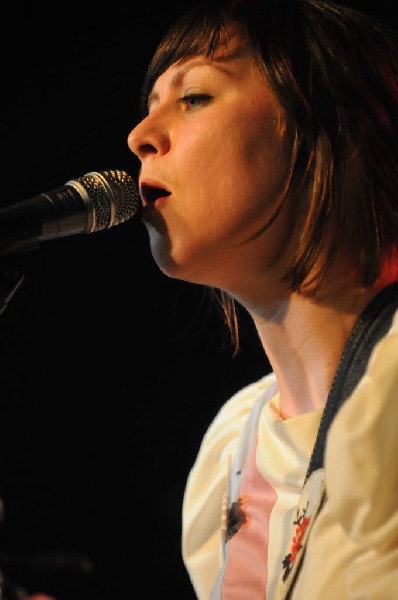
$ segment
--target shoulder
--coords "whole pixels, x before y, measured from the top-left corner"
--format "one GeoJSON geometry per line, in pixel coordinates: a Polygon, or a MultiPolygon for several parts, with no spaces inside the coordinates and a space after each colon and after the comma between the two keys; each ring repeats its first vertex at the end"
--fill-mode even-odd
{"type": "Polygon", "coordinates": [[[396,460],[398,433],[398,404],[397,400],[398,380],[398,310],[394,316],[390,329],[374,347],[364,374],[356,388],[337,414],[331,426],[326,447],[325,462],[329,502],[340,519],[347,532],[355,537],[355,541],[359,542],[368,537],[377,537],[386,521],[391,518],[398,518],[398,508],[395,487],[398,475],[398,464],[396,460]]]}
{"type": "MultiPolygon", "coordinates": [[[[317,472],[320,479],[325,476],[326,492],[325,503],[311,529],[300,574],[291,598],[317,599],[327,597],[352,599],[362,597],[377,600],[391,599],[396,597],[398,554],[396,547],[398,516],[396,485],[398,478],[398,404],[397,400],[398,380],[398,312],[396,312],[389,330],[374,347],[363,375],[355,389],[339,410],[330,427],[326,444],[324,473],[317,472]],[[313,577],[317,572],[322,572],[322,578],[313,577]]],[[[314,488],[308,491],[315,494],[314,488]]]]}
{"type": "Polygon", "coordinates": [[[203,438],[202,446],[208,446],[213,444],[220,445],[220,453],[223,447],[228,453],[231,451],[230,444],[236,446],[248,418],[259,401],[266,397],[268,391],[272,390],[276,382],[275,375],[271,373],[258,380],[242,388],[227,400],[221,408],[213,420],[203,438]]]}
{"type": "Polygon", "coordinates": [[[243,430],[248,418],[257,404],[275,384],[275,375],[271,373],[248,385],[238,391],[225,402],[212,421],[203,436],[195,463],[192,470],[196,472],[203,470],[207,478],[212,476],[211,472],[215,469],[221,469],[224,473],[229,457],[235,453],[243,430]]]}
{"type": "Polygon", "coordinates": [[[366,437],[373,430],[378,428],[380,419],[385,420],[388,414],[398,412],[398,403],[394,401],[398,387],[398,309],[393,318],[392,323],[388,331],[373,348],[365,372],[351,395],[343,405],[337,414],[331,426],[329,437],[333,439],[343,427],[349,436],[351,427],[356,431],[355,435],[359,435],[359,428],[366,437]]]}
{"type": "Polygon", "coordinates": [[[233,395],[222,407],[209,426],[202,439],[194,464],[190,470],[184,496],[184,503],[185,511],[190,510],[190,506],[202,503],[208,505],[211,497],[216,506],[221,507],[223,495],[226,489],[230,465],[233,457],[236,453],[246,423],[254,408],[267,392],[272,389],[275,379],[272,373],[246,386],[233,395]]]}
{"type": "Polygon", "coordinates": [[[256,381],[249,384],[242,388],[229,398],[221,408],[213,421],[212,426],[216,426],[219,422],[223,422],[226,420],[231,420],[247,417],[258,400],[269,390],[273,387],[276,381],[275,375],[273,373],[269,373],[256,381]]]}

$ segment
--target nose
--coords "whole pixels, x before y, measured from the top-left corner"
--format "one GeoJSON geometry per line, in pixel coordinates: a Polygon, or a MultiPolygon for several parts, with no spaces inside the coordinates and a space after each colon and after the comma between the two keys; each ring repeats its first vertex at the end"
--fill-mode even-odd
{"type": "Polygon", "coordinates": [[[127,142],[130,150],[138,157],[141,163],[147,156],[162,155],[169,150],[169,137],[162,129],[153,122],[152,115],[148,115],[139,123],[135,126],[129,134],[127,142]]]}

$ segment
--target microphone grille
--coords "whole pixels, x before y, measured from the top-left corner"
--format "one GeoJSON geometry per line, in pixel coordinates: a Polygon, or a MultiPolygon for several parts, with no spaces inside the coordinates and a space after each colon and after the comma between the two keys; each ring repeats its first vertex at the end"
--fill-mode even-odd
{"type": "MultiPolygon", "coordinates": [[[[129,174],[120,170],[109,170],[98,172],[90,172],[74,180],[81,184],[87,192],[92,203],[93,217],[93,221],[91,229],[89,233],[105,229],[121,223],[133,217],[137,212],[140,205],[138,192],[135,182],[129,174]]],[[[73,180],[69,183],[73,184],[73,180]]]]}

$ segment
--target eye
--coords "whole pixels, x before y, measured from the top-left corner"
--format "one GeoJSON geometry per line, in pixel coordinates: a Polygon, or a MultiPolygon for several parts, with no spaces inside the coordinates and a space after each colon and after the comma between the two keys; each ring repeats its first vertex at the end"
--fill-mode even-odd
{"type": "Polygon", "coordinates": [[[202,105],[209,103],[212,99],[211,95],[205,94],[186,94],[177,101],[187,110],[193,110],[197,108],[202,105]]]}

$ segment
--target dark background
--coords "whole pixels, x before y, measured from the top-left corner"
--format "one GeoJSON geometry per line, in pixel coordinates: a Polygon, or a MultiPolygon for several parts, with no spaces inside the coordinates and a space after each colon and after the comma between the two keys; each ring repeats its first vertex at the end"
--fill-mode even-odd
{"type": "MultiPolygon", "coordinates": [[[[4,516],[0,531],[0,552],[6,577],[13,577],[32,590],[43,586],[63,600],[105,600],[137,597],[137,587],[144,585],[144,597],[194,598],[180,553],[180,516],[184,484],[205,429],[224,400],[243,384],[262,374],[268,365],[259,360],[257,342],[244,341],[246,348],[235,360],[220,318],[201,288],[165,278],[153,262],[143,223],[134,219],[106,231],[45,242],[22,260],[24,280],[0,318],[0,495],[4,504],[4,516]],[[94,574],[77,574],[70,570],[33,570],[24,559],[58,553],[87,556],[94,564],[94,574]]],[[[102,9],[97,5],[15,3],[3,23],[4,34],[1,40],[2,92],[1,128],[2,156],[2,206],[51,190],[88,172],[122,168],[136,178],[137,163],[127,147],[127,135],[138,119],[138,99],[143,73],[157,42],[179,7],[154,8],[151,2],[137,8],[130,3],[113,2],[102,9]]]]}
{"type": "MultiPolygon", "coordinates": [[[[5,508],[0,531],[0,563],[7,580],[15,579],[34,592],[38,587],[56,594],[60,600],[105,600],[136,597],[142,585],[145,598],[195,599],[182,563],[180,548],[180,514],[185,481],[206,428],[224,401],[237,389],[270,370],[244,314],[241,351],[235,359],[220,317],[200,287],[165,278],[153,262],[143,224],[136,218],[106,231],[45,242],[23,259],[24,280],[0,318],[0,494],[5,508]],[[32,559],[49,556],[55,558],[59,555],[88,557],[94,567],[90,574],[76,570],[32,567],[32,559]]],[[[8,5],[8,15],[2,17],[1,58],[2,206],[54,189],[90,171],[121,169],[136,177],[137,164],[127,147],[127,135],[138,119],[138,99],[143,73],[162,32],[186,4],[169,3],[156,8],[150,3],[139,4],[114,2],[107,5],[21,2],[8,5]]],[[[391,21],[393,2],[378,4],[377,15],[391,21]]],[[[9,264],[1,260],[2,273],[9,264]]]]}

